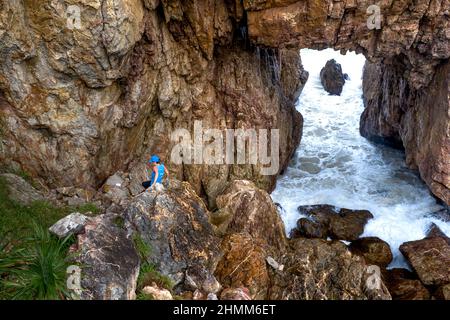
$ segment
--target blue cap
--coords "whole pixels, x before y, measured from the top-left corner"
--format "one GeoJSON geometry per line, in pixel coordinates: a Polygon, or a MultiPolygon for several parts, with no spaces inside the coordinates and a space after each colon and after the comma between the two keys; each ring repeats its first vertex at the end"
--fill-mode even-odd
{"type": "Polygon", "coordinates": [[[151,163],[156,162],[160,162],[160,158],[156,155],[152,155],[149,162],[151,163]]]}

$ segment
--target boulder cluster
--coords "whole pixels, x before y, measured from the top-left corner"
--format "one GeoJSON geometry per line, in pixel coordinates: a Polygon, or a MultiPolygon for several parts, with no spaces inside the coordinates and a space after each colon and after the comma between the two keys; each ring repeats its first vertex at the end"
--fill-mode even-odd
{"type": "Polygon", "coordinates": [[[162,300],[171,299],[365,299],[448,299],[450,240],[434,225],[427,238],[403,244],[400,249],[411,265],[413,271],[402,269],[385,269],[393,259],[388,243],[375,237],[361,238],[366,222],[373,217],[369,211],[342,209],[324,205],[298,207],[302,217],[288,239],[278,206],[273,203],[268,193],[247,180],[234,180],[217,198],[217,208],[211,212],[189,183],[172,180],[167,188],[137,193],[134,197],[130,195],[129,184],[117,182],[119,173],[107,180],[115,182],[114,191],[105,185],[99,191],[103,200],[102,212],[97,215],[72,213],[49,228],[51,232],[61,238],[74,234],[77,240],[70,250],[74,257],[73,264],[81,266],[81,299],[136,299],[143,295],[162,300]],[[152,275],[148,276],[146,267],[151,266],[152,275]],[[151,279],[141,283],[140,278],[151,279]]]}

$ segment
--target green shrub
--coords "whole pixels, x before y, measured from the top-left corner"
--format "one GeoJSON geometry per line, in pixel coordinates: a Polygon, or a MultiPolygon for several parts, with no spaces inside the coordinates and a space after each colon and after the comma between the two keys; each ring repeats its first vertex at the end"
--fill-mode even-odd
{"type": "Polygon", "coordinates": [[[167,289],[170,291],[173,289],[174,285],[172,281],[169,277],[163,275],[158,272],[153,264],[144,263],[141,267],[137,283],[137,287],[138,291],[142,290],[145,286],[151,286],[154,282],[158,287],[167,289]]]}
{"type": "Polygon", "coordinates": [[[47,229],[35,223],[33,226],[33,236],[21,242],[22,247],[9,252],[3,258],[3,273],[7,275],[2,281],[2,288],[5,292],[6,298],[13,299],[41,299],[52,300],[63,299],[67,296],[66,287],[66,271],[69,264],[66,259],[68,244],[71,238],[69,237],[63,240],[58,239],[52,236],[47,229]]]}

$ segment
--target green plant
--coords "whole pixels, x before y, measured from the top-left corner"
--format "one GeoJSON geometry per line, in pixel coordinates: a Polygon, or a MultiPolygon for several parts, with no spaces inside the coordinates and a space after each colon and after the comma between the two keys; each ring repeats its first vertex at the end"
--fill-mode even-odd
{"type": "Polygon", "coordinates": [[[142,292],[138,294],[137,293],[136,300],[154,300],[154,297],[150,294],[146,294],[142,292]]]}
{"type": "Polygon", "coordinates": [[[142,238],[138,233],[135,233],[133,236],[133,241],[136,249],[141,260],[142,261],[147,262],[147,258],[150,253],[151,253],[151,249],[150,247],[142,238]]]}
{"type": "MultiPolygon", "coordinates": [[[[151,252],[151,248],[142,238],[137,232],[133,236],[133,240],[137,251],[141,261],[141,265],[139,274],[137,282],[137,289],[138,291],[142,290],[145,286],[150,286],[156,283],[160,287],[167,289],[171,291],[173,289],[174,285],[172,281],[169,277],[163,275],[157,271],[156,266],[148,261],[148,257],[151,252]]],[[[141,298],[144,298],[145,294],[141,293],[141,298]]],[[[145,297],[147,298],[142,300],[149,300],[149,297],[145,297]]]]}
{"type": "Polygon", "coordinates": [[[118,216],[113,219],[113,223],[118,227],[123,229],[125,226],[125,220],[122,216],[118,216]]]}
{"type": "Polygon", "coordinates": [[[94,215],[99,214],[101,210],[93,203],[87,203],[73,208],[72,211],[76,211],[82,213],[86,213],[90,212],[94,215]]]}
{"type": "Polygon", "coordinates": [[[66,287],[66,272],[68,265],[66,258],[68,238],[61,240],[55,238],[43,227],[36,223],[32,225],[34,234],[31,238],[25,240],[22,244],[29,244],[11,254],[6,260],[9,265],[4,270],[8,275],[6,280],[4,280],[2,286],[11,293],[10,299],[44,299],[51,300],[62,299],[67,296],[66,287]]]}
{"type": "Polygon", "coordinates": [[[173,282],[170,278],[159,273],[154,265],[148,263],[144,263],[141,267],[137,283],[137,289],[141,291],[144,287],[153,285],[154,282],[158,287],[161,287],[167,289],[171,291],[174,286],[173,282]]]}

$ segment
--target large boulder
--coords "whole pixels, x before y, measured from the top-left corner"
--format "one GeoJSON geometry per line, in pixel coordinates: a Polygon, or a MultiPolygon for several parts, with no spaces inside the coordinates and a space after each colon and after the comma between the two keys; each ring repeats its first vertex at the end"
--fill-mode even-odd
{"type": "Polygon", "coordinates": [[[262,240],[269,245],[281,250],[286,247],[287,242],[284,224],[275,205],[267,192],[256,187],[254,183],[246,180],[235,180],[230,185],[217,199],[218,210],[211,215],[211,219],[212,223],[218,226],[218,232],[222,234],[238,233],[245,232],[249,234],[254,238],[262,240]]]}
{"type": "Polygon", "coordinates": [[[78,212],[74,212],[60,220],[50,227],[49,230],[50,232],[60,238],[64,238],[70,235],[81,233],[84,229],[85,225],[88,223],[89,219],[88,217],[78,212]]]}
{"type": "Polygon", "coordinates": [[[220,245],[220,239],[215,235],[213,226],[209,222],[209,213],[202,199],[198,197],[189,183],[172,181],[170,188],[162,191],[152,190],[135,197],[128,205],[125,211],[127,227],[135,238],[142,240],[149,248],[146,259],[150,263],[154,265],[159,273],[170,278],[176,287],[181,289],[185,288],[193,290],[197,288],[208,293],[218,291],[220,287],[213,274],[221,254],[220,245]]]}
{"type": "Polygon", "coordinates": [[[391,269],[386,272],[385,277],[385,281],[393,300],[426,300],[431,298],[430,293],[424,285],[417,278],[413,273],[405,269],[391,269]]]}
{"type": "Polygon", "coordinates": [[[446,239],[439,237],[433,237],[420,240],[403,243],[400,247],[400,251],[405,257],[418,275],[423,284],[431,286],[440,286],[450,283],[450,246],[446,239]]]}
{"type": "Polygon", "coordinates": [[[0,174],[0,177],[5,180],[8,192],[8,196],[13,200],[24,205],[28,205],[35,201],[41,201],[45,199],[42,193],[36,189],[29,183],[21,177],[14,174],[9,173],[0,174]]]}
{"type": "Polygon", "coordinates": [[[224,254],[216,269],[215,274],[221,283],[226,288],[246,287],[249,291],[249,295],[254,299],[265,299],[270,282],[266,264],[267,249],[262,240],[251,236],[247,233],[242,233],[238,234],[233,234],[224,238],[222,245],[222,249],[224,254]]]}
{"type": "Polygon", "coordinates": [[[450,239],[435,223],[431,223],[427,231],[426,236],[427,238],[431,238],[440,237],[444,238],[450,246],[450,239]]]}
{"type": "Polygon", "coordinates": [[[340,64],[333,59],[328,61],[320,73],[320,77],[322,85],[325,90],[332,95],[339,95],[342,93],[343,87],[345,83],[345,78],[340,64]]]}
{"type": "Polygon", "coordinates": [[[363,238],[360,238],[351,242],[349,249],[354,253],[363,256],[368,264],[373,264],[377,265],[381,267],[386,267],[392,262],[393,256],[390,247],[388,243],[376,237],[367,237],[363,238]]]}
{"type": "Polygon", "coordinates": [[[272,280],[268,295],[269,299],[316,300],[330,299],[334,300],[349,299],[391,299],[390,295],[376,269],[372,269],[367,266],[363,258],[356,255],[352,255],[345,245],[339,241],[328,242],[321,239],[301,239],[291,239],[290,250],[279,258],[279,262],[285,266],[283,272],[270,270],[272,280]]]}
{"type": "Polygon", "coordinates": [[[85,233],[78,235],[78,248],[77,261],[81,266],[81,284],[82,290],[81,299],[92,300],[127,300],[134,299],[137,279],[140,267],[140,260],[135,248],[133,240],[122,227],[116,224],[117,215],[101,215],[90,220],[84,227],[85,233]]]}
{"type": "Polygon", "coordinates": [[[306,215],[309,219],[302,218],[298,221],[296,230],[293,231],[292,235],[296,237],[301,236],[312,238],[325,238],[329,237],[333,239],[352,241],[358,239],[363,232],[365,226],[369,219],[373,218],[373,216],[368,210],[352,210],[343,208],[341,209],[328,205],[312,205],[310,206],[301,206],[297,209],[302,215],[306,215]]]}

